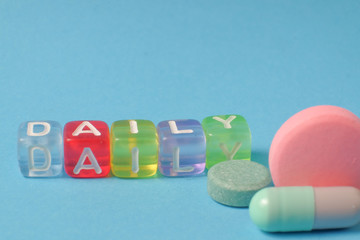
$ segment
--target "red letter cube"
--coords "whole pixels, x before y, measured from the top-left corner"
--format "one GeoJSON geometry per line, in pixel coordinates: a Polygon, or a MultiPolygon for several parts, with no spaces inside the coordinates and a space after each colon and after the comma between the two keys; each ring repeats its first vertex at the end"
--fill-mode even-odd
{"type": "Polygon", "coordinates": [[[71,177],[82,178],[95,178],[106,177],[110,171],[110,158],[109,129],[107,123],[100,121],[73,121],[67,123],[64,128],[64,164],[66,173],[71,177]]]}

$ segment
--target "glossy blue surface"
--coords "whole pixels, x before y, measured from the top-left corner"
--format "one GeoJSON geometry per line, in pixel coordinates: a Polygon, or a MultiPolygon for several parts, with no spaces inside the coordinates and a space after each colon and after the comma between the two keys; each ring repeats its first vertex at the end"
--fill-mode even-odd
{"type": "Polygon", "coordinates": [[[208,195],[206,189],[207,177],[167,178],[163,177],[127,180],[114,177],[99,179],[75,179],[68,177],[40,179],[22,177],[17,162],[17,131],[21,122],[36,119],[54,119],[64,126],[66,122],[81,119],[96,119],[105,121],[109,125],[119,119],[148,119],[156,124],[165,119],[195,119],[200,121],[207,116],[236,113],[245,117],[252,132],[252,160],[266,165],[270,144],[278,128],[293,114],[308,107],[321,104],[339,105],[360,116],[360,2],[324,0],[314,1],[297,1],[187,0],[89,1],[1,0],[0,5],[0,104],[1,128],[0,194],[2,201],[0,205],[0,239],[156,239],[294,239],[359,240],[360,225],[350,229],[301,233],[269,234],[261,231],[251,222],[248,209],[226,207],[215,202],[208,195]]]}
{"type": "Polygon", "coordinates": [[[62,129],[60,123],[53,121],[27,121],[29,122],[24,122],[19,126],[18,135],[18,162],[21,173],[26,177],[54,177],[62,175],[63,171],[63,150],[62,129]]]}
{"type": "Polygon", "coordinates": [[[206,153],[206,141],[204,132],[200,122],[196,120],[187,119],[185,120],[169,120],[160,122],[157,127],[159,142],[159,163],[158,168],[162,175],[167,176],[192,176],[200,174],[204,171],[205,167],[206,153]]]}

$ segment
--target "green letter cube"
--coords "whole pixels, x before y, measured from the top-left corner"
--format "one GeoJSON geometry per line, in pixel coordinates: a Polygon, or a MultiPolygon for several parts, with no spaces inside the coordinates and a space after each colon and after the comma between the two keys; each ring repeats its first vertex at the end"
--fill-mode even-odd
{"type": "Polygon", "coordinates": [[[206,168],[209,169],[214,165],[220,162],[228,160],[250,160],[251,156],[251,135],[249,127],[244,117],[237,115],[221,115],[217,116],[211,116],[204,119],[202,123],[206,138],[206,168]]]}
{"type": "Polygon", "coordinates": [[[155,126],[151,121],[145,120],[121,120],[113,123],[111,127],[111,166],[112,172],[115,176],[123,178],[143,178],[155,175],[157,171],[158,159],[158,144],[157,131],[155,126]]]}

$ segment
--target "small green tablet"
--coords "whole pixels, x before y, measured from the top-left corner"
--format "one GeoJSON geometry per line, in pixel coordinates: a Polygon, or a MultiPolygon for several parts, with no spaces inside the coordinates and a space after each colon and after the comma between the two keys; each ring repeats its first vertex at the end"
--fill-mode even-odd
{"type": "Polygon", "coordinates": [[[264,166],[255,162],[244,160],[230,160],[216,164],[208,171],[208,180],[207,187],[209,195],[216,201],[222,204],[234,207],[248,207],[251,199],[256,192],[263,188],[268,186],[271,182],[271,176],[269,170],[264,166]]]}

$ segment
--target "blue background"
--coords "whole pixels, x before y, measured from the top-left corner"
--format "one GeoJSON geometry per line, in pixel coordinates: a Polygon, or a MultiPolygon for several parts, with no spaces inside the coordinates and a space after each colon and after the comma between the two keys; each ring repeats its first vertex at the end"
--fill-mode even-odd
{"type": "Polygon", "coordinates": [[[319,231],[309,233],[269,234],[259,231],[250,220],[247,209],[229,208],[216,203],[206,193],[206,176],[191,178],[159,178],[136,180],[126,180],[117,178],[97,179],[73,179],[66,177],[55,179],[24,179],[18,169],[16,152],[17,128],[21,122],[29,120],[57,120],[63,125],[70,120],[105,120],[109,125],[114,121],[124,119],[149,119],[157,124],[160,120],[191,118],[199,120],[211,115],[235,113],[246,117],[253,134],[253,160],[266,164],[269,146],[276,131],[287,118],[304,108],[321,104],[330,104],[345,107],[360,116],[360,1],[354,1],[100,1],[16,1],[0,0],[0,110],[2,135],[0,157],[0,239],[236,239],[317,238],[338,239],[360,239],[360,226],[345,230],[319,231]]]}

